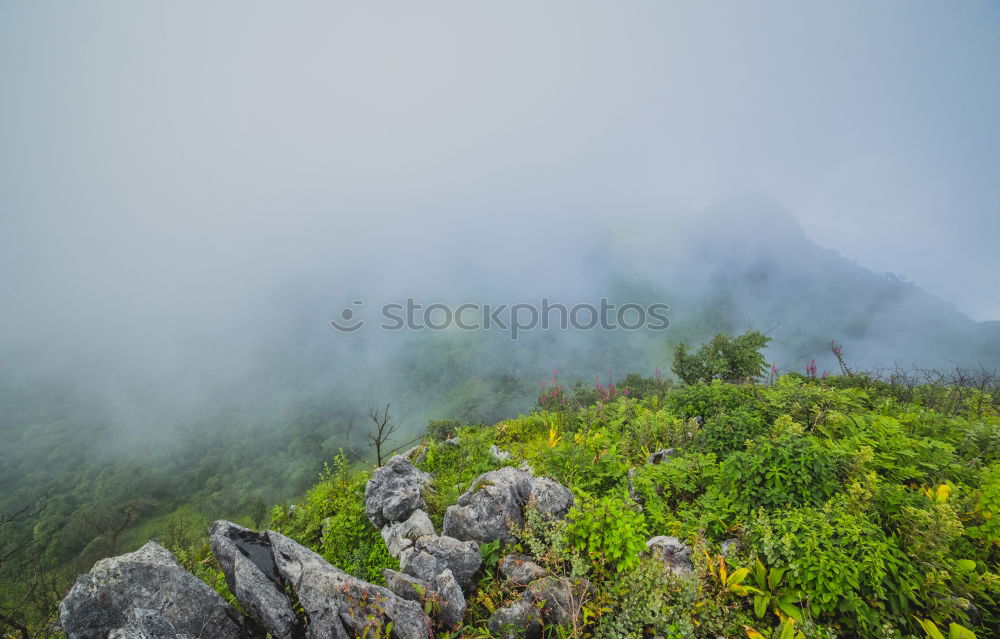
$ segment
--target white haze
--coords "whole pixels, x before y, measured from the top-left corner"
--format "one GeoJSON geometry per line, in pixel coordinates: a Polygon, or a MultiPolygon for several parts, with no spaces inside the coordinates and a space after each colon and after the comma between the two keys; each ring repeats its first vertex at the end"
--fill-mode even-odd
{"type": "MultiPolygon", "coordinates": [[[[0,345],[4,372],[63,373],[98,384],[125,403],[143,404],[152,379],[164,404],[205,389],[205,380],[236,380],[265,360],[274,344],[293,343],[330,351],[344,369],[370,375],[392,365],[396,344],[390,334],[349,342],[325,325],[351,299],[528,302],[542,295],[578,300],[602,294],[607,264],[628,265],[639,273],[688,273],[677,265],[700,258],[679,234],[693,213],[742,193],[762,194],[794,214],[808,238],[876,271],[899,272],[976,320],[1000,320],[997,241],[1000,229],[1000,6],[993,3],[691,3],[653,2],[122,2],[0,2],[0,345]],[[608,257],[612,246],[630,258],[608,257]]],[[[663,286],[694,295],[694,281],[666,282],[663,286]]],[[[748,231],[767,237],[769,219],[748,231]]]]}

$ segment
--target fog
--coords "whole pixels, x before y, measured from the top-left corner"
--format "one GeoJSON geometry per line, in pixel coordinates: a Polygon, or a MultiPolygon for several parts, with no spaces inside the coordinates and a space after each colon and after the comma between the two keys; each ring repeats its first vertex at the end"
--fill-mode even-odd
{"type": "Polygon", "coordinates": [[[469,371],[513,373],[534,383],[562,365],[584,379],[622,370],[630,356],[641,373],[669,365],[669,343],[750,327],[773,332],[772,360],[791,368],[835,338],[861,363],[996,364],[996,330],[972,321],[1000,320],[997,239],[1000,235],[1000,7],[992,3],[846,3],[824,7],[790,3],[506,3],[185,2],[121,3],[0,3],[0,350],[5,377],[66,376],[113,399],[131,423],[165,424],[153,416],[211,402],[220,388],[243,387],[260,400],[270,387],[276,402],[347,379],[358,388],[358,403],[407,396],[400,356],[421,334],[379,332],[340,334],[327,323],[357,299],[368,309],[407,297],[451,304],[532,302],[543,296],[574,302],[639,294],[671,305],[675,327],[665,335],[631,336],[629,349],[585,332],[488,341],[469,371]],[[916,285],[889,284],[861,268],[902,274],[916,285]],[[762,268],[771,283],[756,291],[745,284],[762,268]]]}

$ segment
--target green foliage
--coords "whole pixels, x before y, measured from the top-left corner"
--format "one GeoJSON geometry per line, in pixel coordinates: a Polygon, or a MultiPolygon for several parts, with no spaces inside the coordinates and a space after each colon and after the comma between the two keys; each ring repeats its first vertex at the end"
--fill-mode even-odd
{"type": "Polygon", "coordinates": [[[670,639],[695,636],[695,626],[690,617],[690,611],[697,599],[697,591],[692,582],[679,579],[666,569],[661,561],[644,558],[631,570],[609,583],[604,593],[604,598],[601,602],[606,611],[600,618],[594,630],[594,637],[599,639],[640,638],[650,634],[670,639]]]}
{"type": "Polygon", "coordinates": [[[368,479],[368,473],[350,471],[345,455],[341,454],[325,467],[318,484],[308,491],[303,501],[293,507],[277,506],[272,513],[272,525],[274,529],[305,545],[313,548],[332,564],[351,574],[376,584],[383,583],[382,568],[396,568],[399,564],[389,554],[379,533],[368,520],[364,508],[364,489],[368,479]]]}
{"type": "Polygon", "coordinates": [[[770,513],[762,509],[748,522],[747,533],[769,565],[787,565],[785,576],[791,589],[802,592],[810,615],[832,618],[857,631],[872,632],[886,617],[896,622],[903,621],[915,602],[915,590],[919,577],[894,536],[888,535],[864,513],[852,512],[845,501],[832,500],[821,508],[807,506],[770,513]]]}
{"type": "Polygon", "coordinates": [[[785,582],[785,568],[772,567],[768,570],[758,558],[754,564],[752,572],[756,592],[753,597],[755,615],[759,618],[763,618],[769,609],[780,619],[790,617],[800,624],[803,620],[803,613],[799,603],[801,599],[801,594],[788,588],[785,582]]]}
{"type": "Polygon", "coordinates": [[[986,470],[983,474],[974,510],[978,524],[969,528],[970,536],[985,543],[1000,547],[1000,463],[986,470]]]}
{"type": "Polygon", "coordinates": [[[722,473],[725,484],[736,502],[751,510],[761,507],[771,508],[801,505],[821,505],[841,489],[845,465],[842,454],[816,438],[802,435],[794,431],[781,431],[782,427],[795,425],[783,417],[774,426],[776,439],[762,438],[752,441],[747,449],[731,454],[724,463],[722,473]]]}
{"type": "MultiPolygon", "coordinates": [[[[710,382],[673,387],[659,379],[630,376],[614,386],[576,387],[548,409],[473,427],[446,420],[430,422],[420,468],[433,474],[434,482],[424,493],[431,519],[439,529],[445,511],[479,474],[507,465],[530,464],[537,475],[551,476],[571,488],[577,504],[567,520],[549,520],[530,508],[513,547],[481,544],[485,568],[477,591],[469,594],[466,622],[450,639],[486,637],[486,622],[497,609],[520,599],[522,588],[497,575],[496,564],[507,552],[527,552],[552,575],[590,580],[583,628],[574,636],[709,639],[746,636],[801,639],[856,638],[909,639],[965,631],[995,637],[1000,626],[1000,395],[936,384],[906,386],[861,374],[815,379],[788,374],[763,385],[743,383],[749,375],[713,374],[710,382]],[[678,576],[642,551],[650,535],[677,536],[696,548],[694,575],[678,576]],[[701,553],[735,536],[740,552],[723,559],[701,553]],[[650,464],[651,451],[674,447],[675,455],[650,464]],[[494,444],[513,456],[500,462],[489,454],[494,444]]],[[[240,472],[226,476],[247,449],[236,446],[228,465],[180,471],[182,486],[200,486],[187,501],[176,503],[166,483],[143,484],[146,469],[112,462],[80,485],[101,498],[88,501],[76,493],[56,495],[38,516],[9,524],[19,539],[37,539],[31,558],[66,559],[68,576],[52,590],[60,593],[86,565],[72,564],[82,551],[103,555],[111,539],[87,527],[85,513],[111,512],[128,501],[128,482],[141,483],[150,496],[141,517],[121,532],[121,548],[152,537],[164,539],[185,566],[232,600],[205,543],[204,527],[228,508],[243,522],[260,527],[269,516],[259,508],[272,492],[240,472]]],[[[289,467],[296,483],[310,481],[321,458],[330,462],[317,482],[294,506],[279,505],[270,512],[271,526],[319,552],[333,564],[369,581],[381,583],[381,568],[397,566],[364,513],[363,492],[369,474],[330,450],[333,437],[280,447],[265,467],[301,454],[303,462],[289,467]]],[[[0,580],[0,601],[20,601],[31,584],[0,580]]],[[[319,413],[305,419],[304,438],[325,422],[319,413]]],[[[51,615],[52,603],[38,605],[37,620],[51,615]]],[[[375,618],[369,636],[388,631],[375,618]]],[[[546,636],[564,636],[571,630],[549,628],[546,636]]],[[[51,443],[43,428],[32,435],[51,443]]]]}
{"type": "Polygon", "coordinates": [[[586,553],[595,567],[612,569],[618,573],[633,568],[639,562],[639,553],[645,548],[646,532],[644,516],[621,500],[610,497],[587,500],[582,506],[573,507],[568,516],[567,536],[570,543],[575,549],[586,553]]]}
{"type": "Polygon", "coordinates": [[[616,386],[620,393],[636,400],[651,399],[657,399],[661,400],[666,396],[673,386],[672,382],[668,379],[663,379],[658,375],[651,377],[643,377],[635,373],[630,373],[619,383],[616,386]]]}
{"type": "Polygon", "coordinates": [[[426,438],[431,441],[443,441],[455,437],[462,426],[461,421],[454,419],[442,419],[438,420],[429,420],[425,434],[426,438]]]}
{"type": "Polygon", "coordinates": [[[708,383],[715,379],[735,383],[756,379],[763,375],[766,368],[766,361],[761,351],[771,339],[758,331],[748,331],[742,335],[734,337],[723,334],[718,334],[699,348],[697,352],[690,353],[687,345],[682,342],[676,347],[672,371],[689,386],[699,382],[708,383]]]}

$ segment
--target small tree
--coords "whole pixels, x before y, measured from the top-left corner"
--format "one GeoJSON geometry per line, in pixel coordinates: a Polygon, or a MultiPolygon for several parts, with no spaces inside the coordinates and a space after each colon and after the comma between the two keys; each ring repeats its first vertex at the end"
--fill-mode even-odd
{"type": "Polygon", "coordinates": [[[368,434],[369,446],[375,446],[377,463],[380,468],[383,464],[383,448],[398,428],[398,424],[393,421],[389,414],[389,404],[387,403],[384,410],[380,412],[377,406],[373,405],[369,407],[368,414],[373,423],[373,427],[368,434]]]}
{"type": "Polygon", "coordinates": [[[757,331],[748,331],[742,335],[735,337],[723,334],[718,334],[699,348],[697,352],[691,354],[686,343],[680,343],[676,348],[672,370],[683,381],[688,384],[700,382],[708,383],[715,379],[736,383],[757,379],[767,370],[766,361],[761,351],[771,339],[757,331]]]}
{"type": "Polygon", "coordinates": [[[248,508],[250,517],[253,522],[256,529],[259,530],[266,519],[269,513],[266,501],[259,495],[255,495],[253,499],[250,502],[248,508]]]}
{"type": "Polygon", "coordinates": [[[440,420],[429,420],[426,432],[426,437],[433,441],[443,441],[455,436],[458,430],[462,425],[460,421],[455,419],[442,419],[440,420]]]}

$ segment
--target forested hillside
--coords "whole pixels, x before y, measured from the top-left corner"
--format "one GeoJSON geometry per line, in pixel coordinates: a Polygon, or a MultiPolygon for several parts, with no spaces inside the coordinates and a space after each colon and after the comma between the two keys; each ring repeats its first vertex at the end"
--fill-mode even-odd
{"type": "MultiPolygon", "coordinates": [[[[416,465],[435,477],[428,501],[430,518],[439,528],[445,511],[476,476],[502,466],[527,464],[538,476],[550,476],[570,488],[577,504],[565,522],[555,527],[537,522],[520,532],[514,549],[530,553],[550,574],[587,579],[594,587],[570,636],[738,637],[753,628],[767,636],[784,633],[790,616],[804,637],[923,637],[921,624],[960,624],[986,638],[1000,627],[998,561],[1000,535],[992,524],[1000,474],[1000,389],[996,377],[981,370],[938,375],[905,369],[882,377],[849,369],[837,343],[830,352],[840,368],[829,375],[808,364],[804,373],[781,373],[760,354],[768,338],[750,333],[738,338],[718,337],[697,350],[681,348],[672,366],[677,382],[658,374],[568,386],[557,371],[544,381],[531,414],[480,425],[461,419],[431,421],[416,465]],[[674,536],[690,547],[694,582],[639,554],[649,537],[674,536]]],[[[62,491],[38,468],[38,493],[23,492],[38,506],[6,514],[3,601],[10,618],[43,636],[66,586],[95,559],[128,550],[154,537],[173,550],[187,567],[229,596],[204,540],[209,520],[223,515],[257,528],[270,526],[317,550],[334,565],[372,583],[383,583],[381,569],[396,567],[381,538],[365,517],[366,454],[342,437],[323,435],[324,425],[358,419],[316,405],[292,423],[296,437],[264,428],[241,440],[225,429],[190,435],[199,445],[180,448],[175,456],[149,451],[151,442],[137,442],[128,462],[100,457],[83,435],[57,448],[46,445],[46,413],[19,416],[31,425],[18,441],[38,441],[49,471],[76,463],[76,491],[62,491]],[[311,484],[322,467],[320,480],[297,506],[287,497],[311,484]]],[[[496,574],[497,547],[483,546],[485,567],[458,636],[481,636],[494,612],[516,600],[519,590],[496,574]]],[[[64,389],[51,388],[44,402],[69,422],[100,420],[100,411],[64,389]]],[[[36,459],[40,453],[22,447],[19,457],[36,459]]]]}

